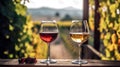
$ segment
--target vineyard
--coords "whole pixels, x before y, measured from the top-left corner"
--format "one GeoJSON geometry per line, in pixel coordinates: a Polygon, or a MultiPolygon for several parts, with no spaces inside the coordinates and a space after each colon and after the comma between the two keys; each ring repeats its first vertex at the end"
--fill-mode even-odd
{"type": "MultiPolygon", "coordinates": [[[[28,15],[27,11],[27,7],[24,5],[26,1],[30,1],[28,0],[23,0],[24,1],[23,5],[21,2],[22,0],[2,0],[0,2],[0,31],[0,58],[9,58],[13,59],[14,58],[29,57],[33,57],[43,59],[41,58],[46,58],[47,54],[47,44],[40,39],[39,33],[40,23],[42,22],[37,22],[33,21],[30,15],[28,15]]],[[[100,32],[100,51],[102,54],[101,59],[104,60],[120,60],[120,0],[98,0],[99,2],[99,8],[97,11],[100,15],[100,21],[97,21],[98,25],[99,23],[99,28],[97,29],[96,30],[100,32]]],[[[72,41],[71,40],[69,36],[69,28],[71,24],[71,21],[57,21],[59,32],[60,37],[59,37],[62,41],[65,47],[70,54],[71,54],[72,58],[76,58],[78,55],[78,48],[76,44],[72,41]]],[[[93,44],[94,38],[95,27],[94,23],[95,19],[95,0],[90,0],[89,3],[89,18],[88,20],[91,31],[91,35],[89,38],[88,44],[93,45],[95,45],[96,44],[93,44]]],[[[57,43],[59,43],[58,41],[57,43]]]]}
{"type": "MultiPolygon", "coordinates": [[[[70,21],[63,21],[65,22],[61,21],[59,21],[57,22],[58,26],[59,32],[60,37],[58,37],[62,39],[59,39],[63,41],[63,44],[67,50],[71,55],[73,58],[79,57],[78,56],[78,50],[77,43],[75,46],[75,43],[73,43],[69,36],[69,28],[72,22],[70,21]]],[[[40,27],[38,26],[40,26],[40,22],[34,22],[34,24],[37,31],[40,27]]]]}

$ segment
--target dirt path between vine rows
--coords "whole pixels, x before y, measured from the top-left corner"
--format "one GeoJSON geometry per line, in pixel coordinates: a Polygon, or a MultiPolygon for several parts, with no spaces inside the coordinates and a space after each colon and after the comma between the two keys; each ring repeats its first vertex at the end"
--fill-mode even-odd
{"type": "Polygon", "coordinates": [[[72,57],[68,51],[67,50],[62,41],[58,40],[61,42],[58,44],[53,43],[51,46],[51,58],[56,59],[71,59],[72,57]]]}

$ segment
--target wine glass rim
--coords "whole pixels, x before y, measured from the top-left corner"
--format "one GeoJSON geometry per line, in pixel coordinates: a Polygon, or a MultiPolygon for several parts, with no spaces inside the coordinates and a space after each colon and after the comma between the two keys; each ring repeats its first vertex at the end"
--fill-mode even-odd
{"type": "Polygon", "coordinates": [[[72,20],[72,22],[76,22],[83,21],[88,21],[85,19],[86,20],[80,19],[78,20],[72,20]]]}
{"type": "Polygon", "coordinates": [[[47,23],[51,22],[56,23],[56,20],[44,20],[40,21],[43,23],[47,23]]]}

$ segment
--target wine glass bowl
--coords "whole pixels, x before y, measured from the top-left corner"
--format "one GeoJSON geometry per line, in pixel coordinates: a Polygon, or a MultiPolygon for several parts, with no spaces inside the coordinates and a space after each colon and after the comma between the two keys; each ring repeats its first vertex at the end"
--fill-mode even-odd
{"type": "Polygon", "coordinates": [[[73,41],[77,43],[79,48],[79,52],[78,55],[79,53],[79,58],[76,60],[72,61],[73,64],[85,64],[88,62],[86,61],[81,59],[80,54],[81,56],[81,45],[88,40],[90,32],[89,34],[89,28],[86,20],[73,20],[71,25],[70,28],[70,34],[69,32],[70,37],[72,40],[73,41]]]}
{"type": "Polygon", "coordinates": [[[59,30],[58,32],[58,28],[56,22],[57,21],[42,21],[40,25],[40,29],[39,33],[41,40],[42,40],[48,44],[47,58],[46,60],[42,60],[41,63],[45,63],[48,64],[52,63],[56,63],[56,60],[51,59],[50,56],[50,43],[54,41],[57,37],[59,30]]]}

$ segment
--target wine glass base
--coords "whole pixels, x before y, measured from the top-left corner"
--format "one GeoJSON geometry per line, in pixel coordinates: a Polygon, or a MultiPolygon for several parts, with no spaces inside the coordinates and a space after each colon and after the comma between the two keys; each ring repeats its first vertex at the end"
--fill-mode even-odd
{"type": "Polygon", "coordinates": [[[47,64],[53,64],[57,62],[56,60],[50,60],[52,59],[48,60],[44,60],[40,61],[40,63],[47,64]]]}
{"type": "Polygon", "coordinates": [[[71,62],[73,63],[71,64],[87,64],[89,62],[85,60],[75,60],[71,62]]]}

